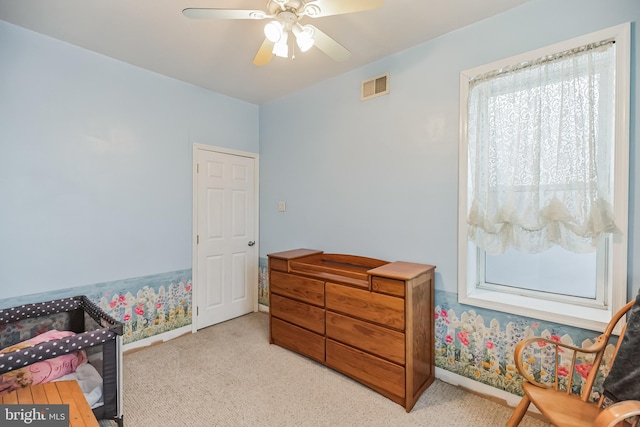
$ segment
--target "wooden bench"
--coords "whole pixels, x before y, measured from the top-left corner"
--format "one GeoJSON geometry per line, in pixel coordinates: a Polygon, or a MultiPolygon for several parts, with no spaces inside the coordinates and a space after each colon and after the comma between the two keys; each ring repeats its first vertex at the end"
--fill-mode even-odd
{"type": "Polygon", "coordinates": [[[0,396],[0,404],[69,404],[69,423],[70,427],[98,427],[99,424],[92,411],[77,381],[71,380],[45,383],[26,387],[14,391],[8,394],[0,396]]]}

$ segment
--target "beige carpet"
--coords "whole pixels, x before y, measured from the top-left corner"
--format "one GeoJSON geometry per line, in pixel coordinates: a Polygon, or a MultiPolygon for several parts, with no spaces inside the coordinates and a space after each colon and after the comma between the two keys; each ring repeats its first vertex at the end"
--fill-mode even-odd
{"type": "MultiPolygon", "coordinates": [[[[381,426],[462,426],[487,427],[504,426],[511,413],[511,409],[437,380],[422,396],[410,414],[400,406],[362,385],[317,363],[279,347],[268,343],[268,314],[254,313],[173,340],[124,355],[124,423],[128,427],[165,426],[381,426]]],[[[521,426],[547,426],[547,424],[526,416],[521,426]]]]}

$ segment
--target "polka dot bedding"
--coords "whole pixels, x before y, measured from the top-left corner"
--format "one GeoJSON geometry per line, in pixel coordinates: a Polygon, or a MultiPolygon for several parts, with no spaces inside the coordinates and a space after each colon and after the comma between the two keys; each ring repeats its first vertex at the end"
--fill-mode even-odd
{"type": "Polygon", "coordinates": [[[115,333],[105,328],[99,330],[77,334],[67,338],[44,342],[33,347],[0,354],[0,373],[4,373],[16,369],[23,367],[35,362],[63,355],[93,346],[102,344],[115,337],[115,333]]]}

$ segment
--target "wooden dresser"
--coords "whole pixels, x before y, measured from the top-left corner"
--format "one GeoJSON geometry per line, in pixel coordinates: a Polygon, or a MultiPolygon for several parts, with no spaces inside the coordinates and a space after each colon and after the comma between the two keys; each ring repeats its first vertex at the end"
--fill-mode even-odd
{"type": "Polygon", "coordinates": [[[435,377],[434,354],[434,266],[404,262],[391,262],[351,255],[328,254],[307,248],[269,254],[270,320],[270,342],[304,355],[330,367],[358,381],[401,405],[409,412],[425,389],[432,383],[435,377]]]}

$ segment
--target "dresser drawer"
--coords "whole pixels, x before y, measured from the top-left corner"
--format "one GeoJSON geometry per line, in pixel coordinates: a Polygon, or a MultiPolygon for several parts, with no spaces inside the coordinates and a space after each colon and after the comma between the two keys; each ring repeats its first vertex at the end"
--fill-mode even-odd
{"type": "Polygon", "coordinates": [[[293,300],[274,294],[270,296],[270,314],[277,317],[320,334],[324,334],[325,330],[325,310],[321,308],[297,301],[293,300]]]}
{"type": "Polygon", "coordinates": [[[326,283],[326,308],[353,316],[382,325],[391,327],[400,330],[404,330],[405,325],[404,304],[404,299],[340,285],[332,283],[326,283]]]}
{"type": "Polygon", "coordinates": [[[389,360],[404,365],[405,361],[405,337],[403,333],[380,326],[331,312],[326,312],[326,334],[327,338],[332,338],[343,343],[347,344],[389,360]]]}
{"type": "Polygon", "coordinates": [[[324,364],[325,354],[325,340],[324,336],[319,335],[276,318],[271,317],[271,338],[273,343],[304,355],[324,364]]]}
{"type": "Polygon", "coordinates": [[[286,272],[288,272],[288,261],[283,259],[273,258],[269,258],[269,266],[272,270],[276,270],[286,272]]]}
{"type": "Polygon", "coordinates": [[[372,291],[384,293],[401,297],[405,297],[405,282],[401,280],[391,279],[380,277],[372,277],[372,291]]]}
{"type": "Polygon", "coordinates": [[[331,367],[375,389],[384,391],[386,395],[390,394],[403,400],[405,396],[405,371],[403,367],[344,345],[327,338],[326,343],[326,364],[331,367]]]}
{"type": "Polygon", "coordinates": [[[269,287],[271,293],[282,295],[312,304],[320,306],[324,306],[324,282],[317,280],[271,270],[270,275],[269,287]]]}

